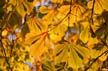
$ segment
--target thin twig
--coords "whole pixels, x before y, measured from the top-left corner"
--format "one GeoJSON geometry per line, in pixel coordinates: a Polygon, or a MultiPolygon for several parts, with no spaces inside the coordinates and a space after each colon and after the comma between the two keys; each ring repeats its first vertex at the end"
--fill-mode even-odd
{"type": "Polygon", "coordinates": [[[95,4],[95,0],[93,2],[91,15],[91,20],[92,24],[94,24],[93,20],[94,8],[95,4]]]}
{"type": "MultiPolygon", "coordinates": [[[[85,69],[84,71],[86,71],[96,62],[99,58],[100,57],[108,52],[108,50],[105,51],[100,55],[94,59],[92,63],[86,68],[85,69]]],[[[107,47],[108,47],[108,46],[107,45],[107,47]]]]}
{"type": "MultiPolygon", "coordinates": [[[[91,18],[90,31],[92,34],[96,36],[96,35],[93,31],[91,25],[92,24],[94,24],[93,18],[94,10],[95,0],[93,2],[92,9],[91,18]]],[[[108,50],[105,51],[99,55],[99,56],[95,58],[91,64],[89,64],[89,66],[87,68],[86,67],[84,71],[87,71],[99,58],[100,57],[108,52],[108,50]]],[[[107,48],[108,46],[106,42],[105,42],[100,38],[99,39],[107,48]]]]}

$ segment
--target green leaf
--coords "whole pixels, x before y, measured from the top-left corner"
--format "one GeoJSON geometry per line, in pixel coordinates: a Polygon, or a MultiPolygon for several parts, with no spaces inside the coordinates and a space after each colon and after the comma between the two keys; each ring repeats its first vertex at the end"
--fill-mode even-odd
{"type": "Polygon", "coordinates": [[[1,68],[0,71],[3,71],[1,68]]]}
{"type": "Polygon", "coordinates": [[[12,14],[9,20],[9,23],[12,28],[16,25],[18,25],[18,27],[21,23],[22,25],[22,20],[20,15],[17,13],[12,13],[12,14]]]}
{"type": "Polygon", "coordinates": [[[1,7],[5,4],[5,0],[1,0],[0,3],[0,7],[1,7]]]}

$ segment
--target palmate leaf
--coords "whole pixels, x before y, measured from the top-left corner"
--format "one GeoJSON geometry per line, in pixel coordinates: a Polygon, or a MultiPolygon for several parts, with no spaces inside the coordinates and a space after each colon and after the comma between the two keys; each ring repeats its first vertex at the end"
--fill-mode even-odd
{"type": "Polygon", "coordinates": [[[28,33],[26,36],[26,41],[25,39],[26,42],[24,43],[30,45],[30,50],[29,51],[32,56],[36,57],[40,56],[45,52],[47,51],[47,48],[45,43],[47,42],[47,38],[46,35],[48,34],[44,33],[41,33],[43,34],[37,35],[38,34],[31,32],[33,33],[28,33]]]}
{"type": "MultiPolygon", "coordinates": [[[[31,14],[30,13],[35,5],[37,1],[38,0],[33,0],[33,2],[30,2],[26,0],[25,1],[21,0],[9,0],[9,4],[11,4],[9,6],[11,9],[12,5],[15,6],[16,11],[23,17],[27,14],[31,14]]],[[[10,11],[9,8],[8,10],[10,11]]]]}
{"type": "Polygon", "coordinates": [[[32,45],[31,44],[30,53],[32,56],[41,56],[47,49],[47,47],[45,45],[45,40],[42,39],[44,38],[40,38],[39,40],[32,45]]]}
{"type": "Polygon", "coordinates": [[[72,67],[74,69],[79,69],[77,68],[81,67],[82,63],[82,59],[85,57],[88,57],[89,55],[88,51],[89,53],[88,49],[84,48],[85,47],[78,46],[74,44],[71,44],[65,43],[63,44],[59,44],[54,48],[55,62],[56,64],[62,62],[68,62],[66,63],[70,66],[68,67],[72,67]]]}
{"type": "Polygon", "coordinates": [[[82,20],[82,15],[85,11],[85,8],[79,4],[73,4],[71,8],[72,12],[71,10],[70,20],[71,22],[70,26],[73,25],[73,24],[78,22],[82,20]]]}
{"type": "Polygon", "coordinates": [[[61,6],[58,10],[59,11],[57,15],[57,18],[60,19],[64,17],[67,15],[69,16],[66,17],[70,17],[70,19],[67,18],[67,19],[70,23],[69,24],[70,27],[73,27],[74,26],[74,22],[75,24],[83,19],[82,16],[82,15],[85,11],[85,8],[79,4],[74,3],[71,7],[71,8],[70,7],[70,5],[65,5],[61,6]],[[71,9],[71,10],[70,15],[69,13],[70,9],[71,9]]]}
{"type": "Polygon", "coordinates": [[[28,18],[28,19],[27,23],[30,31],[31,32],[27,33],[25,41],[25,45],[26,44],[30,46],[30,51],[29,51],[31,55],[35,57],[40,56],[47,50],[46,44],[45,44],[47,40],[47,32],[44,31],[46,31],[45,26],[36,19],[36,17],[32,17],[34,18],[28,18]]]}
{"type": "Polygon", "coordinates": [[[36,32],[34,33],[39,34],[45,31],[46,31],[46,29],[47,25],[40,22],[36,17],[31,17],[33,18],[28,18],[28,21],[27,22],[30,32],[36,32]]]}
{"type": "MultiPolygon", "coordinates": [[[[95,0],[94,7],[94,13],[99,14],[100,14],[105,10],[103,9],[108,10],[108,3],[107,5],[108,1],[108,0],[95,0]]],[[[90,0],[88,3],[88,5],[87,5],[89,9],[92,9],[93,8],[93,4],[94,0],[90,0]]]]}

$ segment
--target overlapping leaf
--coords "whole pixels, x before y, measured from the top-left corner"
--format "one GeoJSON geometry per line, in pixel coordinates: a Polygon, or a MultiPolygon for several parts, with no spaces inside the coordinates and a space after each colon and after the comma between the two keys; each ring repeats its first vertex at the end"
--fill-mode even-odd
{"type": "Polygon", "coordinates": [[[83,57],[88,57],[89,55],[88,51],[89,53],[88,49],[84,48],[85,47],[78,46],[74,44],[71,44],[66,43],[62,44],[58,44],[54,49],[55,59],[55,63],[65,62],[69,63],[67,64],[74,69],[78,69],[80,66],[81,68],[82,62],[83,57]]]}
{"type": "Polygon", "coordinates": [[[51,41],[55,43],[61,40],[63,36],[64,36],[67,29],[67,26],[64,24],[63,23],[59,24],[56,28],[56,26],[54,26],[50,28],[49,27],[49,31],[48,34],[49,32],[49,37],[51,41]]]}
{"type": "MultiPolygon", "coordinates": [[[[10,5],[9,5],[10,8],[12,8],[12,4],[14,6],[18,13],[23,17],[24,17],[26,14],[30,14],[30,12],[31,12],[37,1],[37,0],[34,0],[33,2],[30,2],[26,0],[24,2],[23,0],[9,0],[9,3],[10,5]]],[[[8,9],[10,11],[10,9],[8,9]]],[[[11,10],[12,10],[12,9],[11,10]]]]}
{"type": "Polygon", "coordinates": [[[89,27],[89,23],[88,22],[84,22],[83,27],[84,27],[80,34],[80,39],[85,43],[89,40],[90,36],[89,27]]]}
{"type": "Polygon", "coordinates": [[[31,18],[33,19],[30,18],[27,23],[28,23],[28,26],[30,30],[30,34],[29,32],[26,36],[26,40],[25,44],[31,45],[30,46],[30,54],[35,57],[42,55],[46,50],[48,48],[44,45],[47,45],[45,44],[46,42],[46,38],[47,40],[46,35],[47,37],[47,32],[44,31],[46,31],[44,25],[43,27],[42,23],[39,23],[39,20],[38,22],[36,18],[31,18]]]}
{"type": "Polygon", "coordinates": [[[100,14],[105,10],[103,9],[108,10],[108,3],[107,5],[108,1],[108,0],[94,0],[96,1],[92,0],[88,2],[88,8],[90,9],[95,9],[93,11],[95,12],[93,13],[100,14]],[[94,8],[93,7],[94,4],[94,8]]]}
{"type": "Polygon", "coordinates": [[[72,11],[71,10],[70,20],[71,22],[70,26],[74,24],[75,23],[80,22],[78,21],[82,20],[82,14],[85,12],[85,8],[79,4],[73,4],[71,9],[72,11]]]}
{"type": "MultiPolygon", "coordinates": [[[[91,50],[91,55],[90,53],[91,57],[91,58],[95,58],[99,56],[108,49],[105,47],[102,48],[101,46],[101,49],[97,50],[95,49],[91,50]]],[[[105,61],[108,55],[107,53],[105,54],[104,54],[100,57],[99,58],[100,61],[105,61]]]]}

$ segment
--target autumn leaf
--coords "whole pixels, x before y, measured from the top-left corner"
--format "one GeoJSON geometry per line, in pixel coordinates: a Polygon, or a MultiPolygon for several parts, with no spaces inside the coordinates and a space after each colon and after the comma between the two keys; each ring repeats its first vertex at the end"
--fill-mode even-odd
{"type": "Polygon", "coordinates": [[[58,3],[62,4],[63,2],[63,0],[51,0],[52,3],[58,3]]]}
{"type": "Polygon", "coordinates": [[[30,47],[30,51],[29,51],[32,56],[36,57],[40,56],[45,52],[47,51],[46,43],[47,37],[47,28],[46,30],[44,26],[46,25],[44,25],[37,20],[36,17],[32,17],[34,18],[29,18],[27,22],[30,32],[26,35],[26,37],[25,42],[26,40],[25,44],[28,44],[30,47]]]}
{"type": "Polygon", "coordinates": [[[73,4],[71,10],[72,10],[70,16],[71,25],[70,23],[69,26],[71,26],[75,23],[76,25],[77,23],[78,22],[83,19],[81,17],[84,12],[85,12],[85,8],[79,4],[73,4]]]}
{"type": "Polygon", "coordinates": [[[0,71],[35,71],[33,70],[40,71],[103,71],[103,68],[106,69],[108,68],[107,62],[108,58],[108,28],[108,24],[107,20],[108,20],[107,14],[108,8],[108,0],[0,0],[0,71]]]}
{"type": "Polygon", "coordinates": [[[2,32],[2,36],[6,36],[8,32],[9,31],[5,30],[2,32]]]}
{"type": "Polygon", "coordinates": [[[52,41],[53,43],[57,43],[58,41],[60,41],[65,34],[65,33],[67,29],[67,26],[65,24],[61,24],[58,26],[57,27],[56,26],[53,26],[49,28],[49,32],[48,33],[49,34],[49,37],[51,41],[52,41]],[[56,27],[56,28],[55,27],[56,27]]]}
{"type": "Polygon", "coordinates": [[[79,54],[83,57],[89,56],[88,52],[89,52],[86,48],[79,46],[78,46],[74,44],[70,44],[64,43],[66,44],[59,44],[54,48],[55,62],[55,63],[66,62],[70,65],[69,66],[73,68],[74,69],[78,69],[82,64],[82,59],[79,55],[79,54]]]}
{"type": "Polygon", "coordinates": [[[46,6],[41,6],[39,9],[40,13],[45,14],[49,12],[50,10],[51,9],[46,6]]]}
{"type": "MultiPolygon", "coordinates": [[[[100,50],[101,49],[97,50],[95,49],[91,50],[91,55],[90,53],[91,57],[91,58],[95,58],[99,56],[104,52],[108,49],[105,47],[104,47],[100,50]]],[[[99,58],[100,61],[105,61],[107,58],[107,54],[104,54],[100,57],[99,58]]]]}
{"type": "Polygon", "coordinates": [[[83,29],[80,34],[80,40],[81,40],[85,43],[87,43],[90,37],[89,27],[89,23],[88,22],[84,22],[83,27],[83,29]],[[85,26],[85,24],[86,24],[86,25],[85,26]]]}
{"type": "Polygon", "coordinates": [[[94,0],[90,0],[92,1],[89,1],[87,6],[88,6],[89,9],[93,9],[92,8],[95,10],[93,10],[95,14],[103,14],[101,13],[105,10],[103,9],[108,10],[108,3],[107,5],[108,0],[95,0],[95,3],[94,0]],[[94,8],[93,7],[94,4],[94,8]]]}
{"type": "Polygon", "coordinates": [[[47,34],[48,33],[43,33],[39,35],[35,34],[34,36],[34,33],[28,33],[26,36],[26,41],[28,41],[24,43],[27,44],[30,46],[30,50],[29,51],[32,56],[36,57],[40,56],[45,52],[46,52],[48,48],[46,47],[46,43],[47,41],[46,40],[47,36],[46,38],[47,34]],[[32,35],[32,36],[31,37],[31,35],[32,35]]]}
{"type": "Polygon", "coordinates": [[[39,35],[37,34],[42,34],[43,32],[47,32],[48,24],[40,21],[35,17],[31,17],[33,18],[28,18],[27,24],[31,34],[31,32],[36,34],[39,35]]]}

